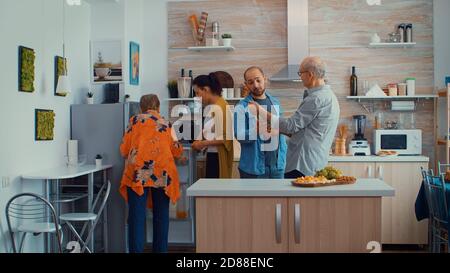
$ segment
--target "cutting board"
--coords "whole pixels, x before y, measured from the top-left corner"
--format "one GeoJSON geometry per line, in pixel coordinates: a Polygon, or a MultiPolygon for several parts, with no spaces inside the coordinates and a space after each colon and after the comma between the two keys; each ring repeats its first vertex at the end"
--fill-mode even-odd
{"type": "Polygon", "coordinates": [[[319,187],[333,186],[340,185],[348,185],[356,183],[356,181],[337,181],[329,183],[305,183],[299,184],[301,183],[295,183],[295,181],[291,181],[292,185],[298,187],[306,187],[310,188],[319,187]]]}

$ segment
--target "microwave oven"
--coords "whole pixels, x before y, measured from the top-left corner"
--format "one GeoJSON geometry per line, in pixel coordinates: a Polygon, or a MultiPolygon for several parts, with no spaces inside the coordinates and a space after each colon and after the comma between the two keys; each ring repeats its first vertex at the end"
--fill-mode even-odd
{"type": "Polygon", "coordinates": [[[381,151],[385,150],[394,151],[401,155],[422,155],[422,130],[374,130],[374,136],[373,141],[374,151],[376,155],[381,151]]]}

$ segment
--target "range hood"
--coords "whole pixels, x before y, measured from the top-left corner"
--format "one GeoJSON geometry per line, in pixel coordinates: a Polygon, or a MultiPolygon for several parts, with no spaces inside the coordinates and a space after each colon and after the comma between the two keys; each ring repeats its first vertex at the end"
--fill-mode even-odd
{"type": "Polygon", "coordinates": [[[298,75],[300,63],[305,57],[309,56],[309,28],[308,5],[308,0],[288,0],[287,8],[288,10],[288,65],[270,78],[270,81],[275,82],[301,82],[298,75]]]}

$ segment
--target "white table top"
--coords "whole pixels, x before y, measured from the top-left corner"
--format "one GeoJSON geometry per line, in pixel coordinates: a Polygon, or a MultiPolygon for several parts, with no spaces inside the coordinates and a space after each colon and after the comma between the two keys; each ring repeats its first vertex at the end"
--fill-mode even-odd
{"type": "Polygon", "coordinates": [[[113,167],[113,165],[104,165],[98,169],[95,165],[82,165],[84,166],[74,167],[63,166],[51,169],[39,171],[31,173],[24,175],[22,175],[22,179],[33,180],[52,180],[67,179],[79,177],[85,175],[92,173],[109,169],[113,167]]]}
{"type": "Polygon", "coordinates": [[[232,179],[227,180],[219,179],[201,179],[190,187],[187,191],[187,196],[200,197],[386,197],[395,195],[395,189],[378,179],[359,179],[355,184],[312,188],[304,188],[291,185],[291,180],[279,179],[262,179],[254,180],[232,179]]]}

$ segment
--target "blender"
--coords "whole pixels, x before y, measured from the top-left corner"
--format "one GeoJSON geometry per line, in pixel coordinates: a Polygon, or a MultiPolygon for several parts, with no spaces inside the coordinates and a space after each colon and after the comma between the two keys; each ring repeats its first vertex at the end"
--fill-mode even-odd
{"type": "Polygon", "coordinates": [[[354,126],[355,124],[355,135],[349,146],[349,151],[351,155],[356,156],[367,156],[371,155],[371,150],[368,142],[364,135],[367,119],[368,118],[364,115],[355,115],[357,116],[353,116],[354,126]]]}

